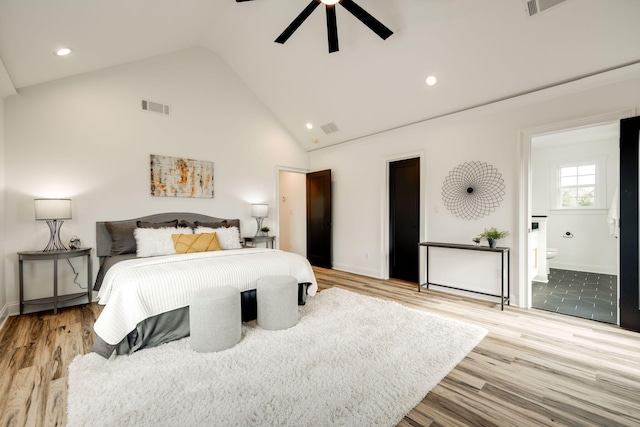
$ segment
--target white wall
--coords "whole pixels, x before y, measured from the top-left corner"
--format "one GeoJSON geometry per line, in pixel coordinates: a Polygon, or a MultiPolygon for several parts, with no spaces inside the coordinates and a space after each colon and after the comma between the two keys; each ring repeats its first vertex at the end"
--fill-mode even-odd
{"type": "Polygon", "coordinates": [[[559,249],[558,255],[548,262],[554,268],[610,274],[617,274],[617,240],[610,235],[607,218],[618,179],[618,141],[613,139],[542,148],[537,148],[534,142],[531,155],[532,175],[532,199],[533,215],[548,215],[547,228],[547,246],[559,249]],[[605,209],[573,210],[556,210],[552,204],[552,196],[556,187],[555,173],[559,161],[574,159],[578,161],[582,158],[596,159],[601,157],[606,159],[607,178],[604,198],[606,202],[605,209]],[[571,233],[571,238],[564,237],[567,232],[571,233]]]}
{"type": "Polygon", "coordinates": [[[0,327],[2,326],[8,314],[7,297],[5,274],[6,241],[5,238],[5,178],[5,149],[4,103],[4,99],[0,98],[0,258],[3,262],[0,262],[0,327]]]}
{"type": "MultiPolygon", "coordinates": [[[[6,247],[12,249],[5,259],[6,270],[7,300],[15,308],[18,298],[16,251],[40,249],[48,241],[48,229],[44,223],[34,221],[33,198],[68,196],[73,199],[73,219],[65,222],[62,228],[62,240],[66,243],[73,234],[79,236],[85,246],[95,246],[95,221],[123,219],[161,212],[197,212],[226,218],[240,218],[243,235],[255,235],[255,220],[250,217],[250,203],[267,203],[275,207],[276,180],[273,173],[276,164],[301,169],[308,169],[308,156],[253,94],[215,53],[200,47],[143,61],[27,88],[6,99],[5,110],[6,142],[6,247]],[[214,199],[164,198],[150,196],[149,154],[156,154],[214,161],[214,199]],[[172,116],[168,117],[140,111],[141,98],[171,104],[172,116]]],[[[50,293],[50,272],[34,271],[30,289],[33,298],[50,293]]]]}
{"type": "MultiPolygon", "coordinates": [[[[386,192],[385,162],[388,157],[407,152],[425,151],[426,167],[424,203],[425,211],[423,219],[426,225],[422,240],[470,244],[471,239],[488,226],[511,231],[511,235],[500,242],[500,246],[511,246],[511,279],[513,300],[523,303],[518,292],[520,273],[524,267],[519,264],[519,245],[526,231],[518,229],[521,216],[519,209],[521,174],[520,133],[525,130],[640,106],[640,72],[636,66],[629,74],[602,75],[469,111],[419,123],[340,145],[310,152],[311,170],[332,169],[334,178],[334,268],[383,278],[388,251],[385,246],[384,225],[381,219],[385,216],[386,192]],[[450,170],[466,161],[484,161],[496,167],[503,177],[506,187],[506,193],[499,207],[489,216],[476,220],[465,220],[452,215],[442,204],[441,192],[443,182],[450,170]],[[368,260],[364,255],[368,252],[372,254],[368,260]]],[[[469,268],[467,275],[469,281],[474,282],[474,270],[469,268]]],[[[456,258],[451,256],[453,270],[456,258]]]]}
{"type": "Polygon", "coordinates": [[[286,171],[279,171],[279,225],[278,229],[279,247],[282,250],[295,253],[305,257],[307,252],[306,243],[306,174],[286,171]]]}

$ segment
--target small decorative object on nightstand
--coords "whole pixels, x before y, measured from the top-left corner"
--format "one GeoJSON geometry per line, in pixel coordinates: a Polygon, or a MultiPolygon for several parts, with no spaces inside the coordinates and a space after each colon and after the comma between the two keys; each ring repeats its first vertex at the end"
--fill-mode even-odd
{"type": "Polygon", "coordinates": [[[72,249],[77,249],[81,248],[81,241],[77,236],[73,236],[70,240],[69,244],[69,248],[72,249]]]}

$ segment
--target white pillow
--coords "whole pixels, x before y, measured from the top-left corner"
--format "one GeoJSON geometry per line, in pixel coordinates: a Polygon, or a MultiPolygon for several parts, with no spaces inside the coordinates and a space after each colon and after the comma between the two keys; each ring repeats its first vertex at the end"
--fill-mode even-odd
{"type": "Polygon", "coordinates": [[[138,228],[134,229],[134,235],[137,247],[136,253],[137,257],[148,257],[175,254],[175,246],[171,234],[192,234],[191,228],[181,228],[138,228]]]}
{"type": "Polygon", "coordinates": [[[223,250],[230,249],[241,249],[240,236],[238,227],[233,226],[225,229],[225,227],[215,229],[207,227],[199,227],[195,229],[195,234],[206,233],[211,233],[215,231],[218,242],[220,246],[223,250]]]}

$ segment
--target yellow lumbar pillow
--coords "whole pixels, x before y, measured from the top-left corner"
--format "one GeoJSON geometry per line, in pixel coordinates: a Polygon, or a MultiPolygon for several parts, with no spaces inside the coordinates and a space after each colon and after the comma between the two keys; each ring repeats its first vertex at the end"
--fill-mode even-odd
{"type": "Polygon", "coordinates": [[[176,254],[192,253],[196,252],[217,251],[221,249],[216,236],[216,233],[202,233],[200,234],[172,234],[172,237],[174,244],[176,254]]]}

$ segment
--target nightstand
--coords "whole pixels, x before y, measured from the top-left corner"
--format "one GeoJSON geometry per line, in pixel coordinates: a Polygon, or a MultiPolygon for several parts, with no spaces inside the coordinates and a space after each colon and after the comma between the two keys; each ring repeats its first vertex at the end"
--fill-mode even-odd
{"type": "Polygon", "coordinates": [[[261,243],[265,243],[265,247],[269,247],[274,250],[274,246],[275,236],[257,236],[253,237],[245,237],[244,240],[245,246],[256,247],[256,244],[261,243]]]}
{"type": "Polygon", "coordinates": [[[48,304],[53,303],[53,308],[54,314],[57,314],[58,304],[60,302],[67,301],[86,296],[91,304],[92,296],[92,275],[91,248],[79,248],[81,249],[45,251],[30,251],[18,252],[19,260],[19,280],[20,302],[20,314],[23,314],[24,309],[24,305],[48,304]],[[53,260],[53,296],[50,297],[24,301],[24,294],[23,261],[41,261],[43,260],[53,260]],[[63,295],[58,295],[58,260],[63,259],[68,259],[83,256],[87,256],[87,291],[78,293],[63,295]]]}

